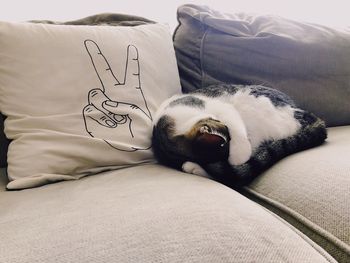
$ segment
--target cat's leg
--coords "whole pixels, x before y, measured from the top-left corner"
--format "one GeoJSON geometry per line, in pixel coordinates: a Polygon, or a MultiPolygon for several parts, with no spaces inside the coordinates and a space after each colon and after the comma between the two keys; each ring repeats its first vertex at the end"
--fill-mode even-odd
{"type": "Polygon", "coordinates": [[[231,165],[240,165],[248,161],[250,158],[252,154],[252,148],[249,140],[247,136],[243,135],[239,135],[238,137],[237,133],[234,138],[230,141],[229,157],[228,160],[231,165]]]}
{"type": "Polygon", "coordinates": [[[247,132],[246,127],[238,112],[233,109],[231,109],[230,115],[225,115],[221,118],[228,128],[231,139],[229,143],[229,155],[228,160],[231,165],[240,165],[248,161],[252,154],[252,146],[248,137],[248,133],[247,132]]]}
{"type": "Polygon", "coordinates": [[[197,163],[186,161],[182,166],[182,171],[192,174],[204,177],[209,177],[208,173],[198,164],[197,163]]]}

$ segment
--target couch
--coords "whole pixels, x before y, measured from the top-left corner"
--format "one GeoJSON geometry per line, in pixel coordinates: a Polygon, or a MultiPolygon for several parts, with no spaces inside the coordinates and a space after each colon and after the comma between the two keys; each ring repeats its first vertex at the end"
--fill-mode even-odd
{"type": "MultiPolygon", "coordinates": [[[[332,119],[334,123],[342,121],[341,125],[329,126],[327,142],[321,146],[292,155],[279,162],[238,192],[207,178],[191,175],[162,166],[153,161],[102,172],[75,180],[65,181],[17,191],[6,191],[8,180],[6,173],[6,157],[8,142],[3,133],[3,124],[1,120],[0,229],[0,262],[293,262],[350,262],[350,121],[346,126],[344,117],[332,119]]],[[[233,20],[233,17],[222,16],[206,8],[188,5],[177,10],[180,24],[174,36],[174,43],[184,93],[194,87],[194,82],[204,86],[207,79],[211,82],[224,81],[197,67],[205,64],[195,57],[197,45],[194,40],[203,41],[200,30],[206,29],[206,37],[210,38],[210,30],[217,33],[218,28],[205,22],[233,20]],[[194,39],[188,32],[198,35],[194,39]],[[207,77],[197,81],[199,75],[207,77]],[[186,46],[190,40],[192,47],[186,46]],[[190,66],[189,60],[196,64],[190,66]],[[186,52],[192,52],[188,57],[186,52]],[[188,75],[192,70],[193,76],[188,75]]],[[[332,114],[322,111],[323,116],[331,120],[332,114]]],[[[252,71],[248,70],[247,78],[252,79],[252,71]]],[[[350,75],[339,75],[349,81],[350,75]]],[[[347,86],[347,95],[349,100],[349,86],[347,86]]]]}

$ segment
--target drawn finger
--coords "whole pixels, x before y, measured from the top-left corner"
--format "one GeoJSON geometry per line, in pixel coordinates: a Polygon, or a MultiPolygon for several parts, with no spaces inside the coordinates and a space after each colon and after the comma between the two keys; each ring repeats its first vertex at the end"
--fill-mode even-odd
{"type": "Polygon", "coordinates": [[[102,106],[107,102],[112,102],[105,94],[102,90],[98,89],[92,89],[94,90],[90,90],[88,96],[88,100],[89,104],[91,104],[97,109],[102,112],[111,119],[117,122],[118,123],[125,121],[125,117],[118,114],[118,115],[102,106]]]}
{"type": "Polygon", "coordinates": [[[114,128],[117,126],[116,122],[109,117],[105,114],[97,109],[97,108],[90,104],[90,105],[85,106],[83,110],[83,114],[85,123],[86,130],[90,133],[89,134],[93,136],[93,131],[96,130],[95,126],[97,125],[101,125],[108,128],[114,128]]]}
{"type": "Polygon", "coordinates": [[[127,49],[127,60],[125,72],[124,84],[126,84],[128,88],[133,88],[140,89],[140,68],[139,64],[138,51],[136,47],[132,45],[129,45],[127,49]]]}
{"type": "Polygon", "coordinates": [[[101,89],[93,89],[89,91],[88,96],[88,100],[89,104],[93,105],[95,108],[102,112],[106,115],[113,119],[112,113],[107,111],[103,106],[102,106],[105,101],[109,101],[110,100],[101,89]]]}
{"type": "Polygon", "coordinates": [[[137,106],[133,104],[130,104],[121,102],[109,101],[105,101],[102,106],[109,112],[111,112],[117,115],[127,115],[131,113],[132,112],[137,112],[137,111],[141,112],[142,110],[137,106]]]}
{"type": "Polygon", "coordinates": [[[115,76],[106,58],[102,53],[97,43],[92,40],[85,40],[84,43],[86,49],[90,57],[92,64],[97,75],[100,81],[104,91],[108,88],[112,88],[116,85],[119,85],[120,83],[115,76]]]}

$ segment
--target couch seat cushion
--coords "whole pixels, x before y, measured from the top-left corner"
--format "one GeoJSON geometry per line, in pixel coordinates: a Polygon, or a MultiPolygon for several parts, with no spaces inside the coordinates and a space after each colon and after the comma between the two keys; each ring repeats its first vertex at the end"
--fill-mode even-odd
{"type": "Polygon", "coordinates": [[[81,180],[57,183],[38,188],[19,191],[4,191],[5,181],[0,192],[0,262],[140,262],[335,262],[327,253],[290,225],[264,208],[232,190],[211,180],[183,173],[153,164],[148,164],[87,177],[81,180]]]}
{"type": "Polygon", "coordinates": [[[258,178],[246,189],[252,198],[287,220],[324,248],[340,262],[350,262],[350,158],[350,125],[328,129],[328,141],[322,146],[292,155],[278,163],[258,178]]]}

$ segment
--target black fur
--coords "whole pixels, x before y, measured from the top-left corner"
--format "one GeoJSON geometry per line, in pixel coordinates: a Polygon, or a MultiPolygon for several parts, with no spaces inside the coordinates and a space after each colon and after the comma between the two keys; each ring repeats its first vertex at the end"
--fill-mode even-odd
{"type": "Polygon", "coordinates": [[[289,105],[290,106],[295,107],[295,104],[293,100],[285,94],[277,90],[268,87],[262,86],[252,86],[250,94],[251,94],[257,97],[264,96],[269,98],[273,105],[277,107],[289,105]]]}
{"type": "Polygon", "coordinates": [[[204,108],[205,104],[206,103],[202,100],[196,97],[190,95],[185,97],[177,99],[173,101],[168,105],[173,106],[174,106],[179,104],[184,105],[200,108],[204,108]]]}
{"type": "Polygon", "coordinates": [[[188,156],[188,153],[182,153],[185,151],[180,151],[180,145],[177,144],[169,139],[169,135],[173,134],[174,125],[174,121],[170,117],[165,115],[160,118],[153,130],[152,141],[152,148],[155,156],[158,161],[163,164],[172,167],[176,169],[181,169],[182,164],[188,159],[186,158],[191,158],[191,156],[188,156]]]}
{"type": "MultiPolygon", "coordinates": [[[[300,130],[295,135],[279,140],[264,142],[256,149],[249,161],[241,165],[236,166],[232,166],[228,163],[227,158],[222,158],[218,161],[208,163],[202,159],[198,158],[198,153],[194,152],[188,145],[185,138],[180,137],[173,141],[169,139],[166,134],[172,134],[174,127],[174,121],[168,116],[163,116],[158,122],[153,131],[153,150],[156,158],[162,163],[180,170],[183,163],[187,161],[195,162],[202,166],[214,179],[224,184],[234,188],[239,188],[247,184],[264,171],[283,158],[291,154],[322,144],[327,137],[326,127],[324,122],[316,116],[311,113],[297,109],[294,115],[295,119],[299,121],[301,125],[300,130]]],[[[251,94],[257,97],[264,96],[269,98],[275,107],[289,106],[296,108],[294,102],[285,94],[281,92],[267,87],[259,86],[244,86],[238,85],[220,84],[197,90],[185,97],[173,101],[173,105],[182,104],[204,108],[204,102],[192,95],[199,94],[210,97],[217,97],[226,94],[235,94],[238,90],[249,89],[251,94]]]]}
{"type": "Polygon", "coordinates": [[[238,85],[222,84],[218,84],[216,85],[209,86],[207,87],[202,89],[198,89],[188,94],[201,94],[210,97],[217,97],[221,96],[226,93],[231,94],[235,94],[238,90],[243,89],[247,86],[238,85]]]}
{"type": "MultiPolygon", "coordinates": [[[[227,159],[229,154],[229,145],[227,144],[220,148],[214,147],[203,147],[194,141],[189,142],[187,138],[183,136],[177,136],[173,137],[174,122],[171,117],[165,115],[160,118],[153,130],[152,143],[154,155],[159,162],[171,167],[178,169],[181,169],[183,162],[189,161],[198,163],[209,162],[215,162],[221,160],[227,159]]],[[[227,127],[225,131],[221,131],[228,134],[227,127]]]]}
{"type": "MultiPolygon", "coordinates": [[[[241,85],[223,84],[216,84],[202,89],[198,89],[190,94],[202,94],[209,97],[217,97],[221,96],[226,93],[233,95],[239,90],[250,89],[250,94],[256,97],[264,96],[269,98],[273,105],[277,107],[280,106],[284,106],[288,105],[294,108],[296,107],[295,103],[290,97],[283,93],[275,89],[263,86],[245,86],[241,85]]],[[[189,94],[189,96],[194,97],[189,94]]]]}
{"type": "Polygon", "coordinates": [[[210,164],[206,163],[199,164],[216,180],[224,184],[233,188],[239,188],[249,183],[253,180],[260,174],[277,162],[287,156],[300,151],[317,146],[323,143],[327,137],[326,127],[324,122],[311,113],[303,112],[298,117],[302,124],[301,130],[296,134],[290,137],[284,139],[273,141],[268,141],[259,146],[247,163],[237,166],[231,166],[226,160],[210,164]]]}

